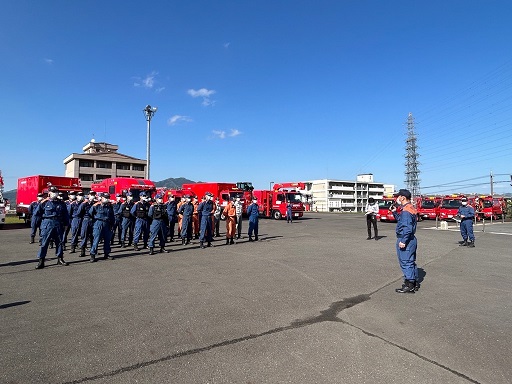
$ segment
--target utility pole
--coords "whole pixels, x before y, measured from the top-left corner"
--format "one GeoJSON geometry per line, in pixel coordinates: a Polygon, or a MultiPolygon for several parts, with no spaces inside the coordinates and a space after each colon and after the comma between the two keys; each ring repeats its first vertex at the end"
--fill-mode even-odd
{"type": "Polygon", "coordinates": [[[413,203],[415,200],[414,198],[421,195],[419,173],[419,162],[418,160],[419,156],[418,149],[416,142],[417,141],[414,126],[414,116],[409,112],[407,122],[407,128],[406,151],[405,157],[406,161],[405,164],[406,168],[405,173],[406,180],[405,181],[407,188],[411,193],[413,203]]]}
{"type": "Polygon", "coordinates": [[[494,193],[493,182],[493,174],[491,170],[490,175],[490,193],[493,198],[494,193]]]}

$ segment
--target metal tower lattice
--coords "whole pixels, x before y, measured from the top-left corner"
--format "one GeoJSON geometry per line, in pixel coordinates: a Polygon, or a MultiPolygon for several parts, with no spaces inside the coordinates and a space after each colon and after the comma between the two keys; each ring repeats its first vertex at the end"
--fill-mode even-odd
{"type": "Polygon", "coordinates": [[[406,154],[405,155],[406,160],[405,164],[406,168],[405,173],[406,180],[405,181],[407,187],[411,193],[413,198],[421,195],[419,173],[420,173],[418,160],[419,156],[416,136],[414,128],[414,118],[411,112],[408,114],[407,125],[406,154]]]}

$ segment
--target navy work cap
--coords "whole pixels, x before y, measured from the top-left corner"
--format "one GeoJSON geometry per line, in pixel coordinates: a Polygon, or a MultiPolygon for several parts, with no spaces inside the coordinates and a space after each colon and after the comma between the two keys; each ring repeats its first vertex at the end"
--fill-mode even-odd
{"type": "Polygon", "coordinates": [[[397,197],[399,196],[403,196],[407,198],[407,199],[411,199],[411,192],[409,190],[405,189],[400,189],[398,192],[397,197]]]}

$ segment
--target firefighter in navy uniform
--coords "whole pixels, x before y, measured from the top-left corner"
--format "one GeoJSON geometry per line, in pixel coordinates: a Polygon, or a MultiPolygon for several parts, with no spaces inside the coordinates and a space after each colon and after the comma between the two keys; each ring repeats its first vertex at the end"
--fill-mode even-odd
{"type": "Polygon", "coordinates": [[[166,208],[167,213],[168,217],[168,222],[169,224],[168,231],[170,239],[169,241],[172,242],[174,241],[175,229],[175,225],[177,221],[177,204],[175,199],[171,192],[169,192],[168,195],[168,200],[166,208]]]}
{"type": "Polygon", "coordinates": [[[147,248],[148,241],[149,237],[149,221],[148,212],[150,207],[149,198],[145,192],[140,192],[140,201],[136,202],[133,206],[131,210],[131,214],[135,217],[135,223],[134,236],[133,240],[134,250],[139,251],[138,243],[142,235],[144,246],[142,247],[147,248]]]}
{"type": "Polygon", "coordinates": [[[121,247],[123,248],[132,243],[133,239],[133,233],[135,222],[135,217],[131,214],[131,210],[134,206],[133,197],[131,192],[126,192],[126,200],[121,206],[121,214],[122,220],[121,225],[122,229],[121,236],[121,247]],[[126,237],[128,234],[128,242],[126,242],[126,237]]]}
{"type": "Polygon", "coordinates": [[[81,223],[80,236],[81,240],[80,245],[81,250],[80,257],[85,257],[87,243],[88,239],[92,245],[93,235],[93,222],[89,212],[91,207],[96,201],[96,192],[90,191],[87,199],[82,202],[78,210],[79,211],[78,215],[80,216],[82,221],[81,223]]]}
{"type": "Polygon", "coordinates": [[[178,212],[182,217],[181,230],[181,234],[182,244],[186,245],[189,244],[192,238],[192,232],[193,218],[192,218],[194,211],[194,206],[191,201],[191,197],[188,195],[184,195],[185,202],[179,207],[178,212]]]}
{"type": "MultiPolygon", "coordinates": [[[[42,193],[38,193],[36,202],[35,200],[29,205],[28,210],[29,215],[31,215],[31,225],[30,244],[33,244],[35,241],[35,236],[38,229],[39,231],[39,237],[41,237],[41,223],[42,219],[41,216],[36,215],[33,213],[37,210],[36,209],[43,199],[44,197],[42,193]]],[[[41,239],[39,242],[41,243],[41,239]]]]}
{"type": "Polygon", "coordinates": [[[68,206],[68,213],[70,217],[71,223],[71,234],[70,243],[71,249],[70,253],[75,253],[76,248],[78,244],[78,238],[80,233],[81,221],[82,220],[79,214],[79,210],[80,206],[83,201],[84,197],[82,192],[78,192],[76,195],[76,199],[68,206]]]}
{"type": "Polygon", "coordinates": [[[474,208],[468,205],[468,201],[466,197],[462,197],[461,202],[462,206],[458,208],[457,216],[459,216],[461,221],[460,226],[461,235],[464,241],[459,245],[462,246],[475,247],[475,238],[473,230],[473,222],[475,215],[474,208]]]}
{"type": "Polygon", "coordinates": [[[110,258],[111,260],[115,258],[110,255],[111,250],[110,243],[112,232],[112,228],[115,221],[113,208],[110,202],[110,194],[105,192],[100,194],[100,200],[90,207],[89,214],[93,220],[93,240],[90,252],[90,262],[95,262],[99,242],[102,238],[103,240],[104,259],[110,258]]]}
{"type": "Polygon", "coordinates": [[[117,233],[118,240],[118,244],[121,245],[122,243],[121,239],[122,231],[122,205],[123,203],[121,194],[116,194],[116,202],[112,204],[115,220],[112,232],[111,245],[113,245],[115,241],[116,233],[117,233]]]}
{"type": "Polygon", "coordinates": [[[415,236],[417,220],[417,211],[410,202],[411,194],[407,189],[400,189],[396,198],[397,204],[401,205],[402,210],[399,214],[395,206],[391,207],[394,216],[397,221],[396,230],[396,250],[399,262],[404,278],[404,282],[401,288],[394,290],[398,293],[413,293],[419,288],[418,279],[418,273],[416,263],[417,240],[415,236]]]}
{"type": "Polygon", "coordinates": [[[250,242],[254,241],[258,241],[258,232],[259,212],[259,208],[257,202],[257,198],[253,196],[252,202],[247,209],[247,214],[249,217],[249,227],[248,232],[249,240],[250,242]],[[252,236],[254,232],[254,240],[253,240],[252,236]]]}
{"type": "Polygon", "coordinates": [[[41,246],[38,255],[39,262],[35,269],[40,269],[44,268],[45,259],[50,241],[54,241],[56,247],[57,265],[65,266],[69,265],[63,260],[63,252],[62,237],[65,229],[63,225],[69,221],[67,209],[65,203],[61,200],[58,199],[58,189],[52,185],[49,189],[49,198],[43,199],[35,211],[35,214],[42,216],[41,229],[41,246]]]}
{"type": "Polygon", "coordinates": [[[207,248],[204,244],[205,240],[207,242],[207,246],[210,247],[213,240],[212,215],[215,211],[216,207],[213,201],[213,194],[209,192],[206,192],[204,201],[200,203],[197,209],[199,213],[201,218],[200,225],[200,235],[199,239],[201,248],[207,248]]]}
{"type": "Polygon", "coordinates": [[[160,249],[160,253],[165,252],[165,253],[169,252],[165,249],[165,244],[167,236],[167,223],[168,219],[167,212],[167,208],[165,204],[163,204],[163,194],[158,194],[155,196],[156,202],[149,207],[148,216],[152,219],[150,227],[150,235],[148,244],[149,248],[149,254],[151,255],[155,254],[154,250],[154,246],[156,238],[158,237],[160,249]]]}

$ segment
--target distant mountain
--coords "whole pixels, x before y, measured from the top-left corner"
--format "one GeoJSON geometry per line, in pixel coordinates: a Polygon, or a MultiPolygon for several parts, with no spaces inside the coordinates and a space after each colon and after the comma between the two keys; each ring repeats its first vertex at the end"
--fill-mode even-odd
{"type": "Polygon", "coordinates": [[[156,182],[155,183],[156,187],[163,187],[173,189],[179,189],[181,188],[183,184],[193,184],[197,182],[181,177],[179,178],[169,178],[156,182]]]}
{"type": "Polygon", "coordinates": [[[4,198],[9,200],[14,207],[16,200],[17,189],[12,190],[3,192],[3,196],[4,198]]]}

